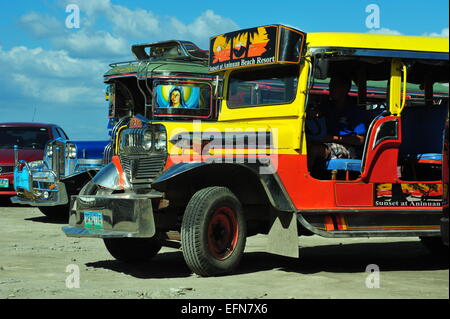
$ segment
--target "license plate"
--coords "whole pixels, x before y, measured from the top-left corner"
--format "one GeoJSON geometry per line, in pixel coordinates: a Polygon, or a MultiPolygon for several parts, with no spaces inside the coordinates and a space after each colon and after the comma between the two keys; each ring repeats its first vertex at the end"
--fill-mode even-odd
{"type": "Polygon", "coordinates": [[[87,228],[99,229],[103,229],[103,217],[101,213],[93,212],[84,212],[84,226],[87,228]]]}
{"type": "Polygon", "coordinates": [[[9,186],[9,180],[7,179],[0,179],[0,188],[8,188],[9,186]]]}

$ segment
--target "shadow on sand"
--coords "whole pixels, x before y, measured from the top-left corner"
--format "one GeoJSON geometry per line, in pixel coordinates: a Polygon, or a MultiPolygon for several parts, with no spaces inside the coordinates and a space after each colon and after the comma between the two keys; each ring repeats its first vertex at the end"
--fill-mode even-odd
{"type": "MultiPolygon", "coordinates": [[[[300,250],[300,258],[289,258],[261,252],[251,252],[245,253],[239,266],[233,274],[244,274],[272,270],[282,271],[303,274],[311,274],[323,272],[340,273],[364,273],[368,264],[377,264],[382,271],[417,271],[444,270],[449,268],[449,256],[433,256],[419,241],[403,242],[379,243],[359,243],[340,245],[325,245],[314,247],[305,247],[300,250]]],[[[151,262],[132,264],[128,264],[113,260],[101,261],[85,264],[89,267],[101,268],[127,274],[141,279],[160,278],[167,278],[190,277],[192,273],[184,261],[181,251],[159,253],[151,262]]]]}

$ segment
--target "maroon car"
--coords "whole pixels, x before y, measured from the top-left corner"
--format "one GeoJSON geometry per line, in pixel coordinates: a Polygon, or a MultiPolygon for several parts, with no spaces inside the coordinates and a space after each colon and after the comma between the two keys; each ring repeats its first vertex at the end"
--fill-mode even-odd
{"type": "Polygon", "coordinates": [[[68,138],[65,132],[58,126],[53,124],[33,123],[0,123],[0,198],[4,195],[16,195],[13,184],[14,176],[14,146],[18,145],[18,159],[29,162],[39,160],[43,160],[43,154],[45,146],[48,141],[58,137],[68,138]]]}

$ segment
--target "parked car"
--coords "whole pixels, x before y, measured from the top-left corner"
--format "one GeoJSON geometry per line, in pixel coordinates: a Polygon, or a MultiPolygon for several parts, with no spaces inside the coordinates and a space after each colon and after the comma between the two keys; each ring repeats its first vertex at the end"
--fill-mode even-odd
{"type": "Polygon", "coordinates": [[[67,219],[69,215],[69,206],[70,196],[78,194],[80,190],[96,173],[103,165],[103,156],[105,147],[109,141],[73,141],[63,137],[59,137],[48,142],[43,153],[38,161],[29,161],[22,159],[16,163],[14,171],[14,185],[17,196],[12,197],[11,201],[16,204],[28,205],[38,207],[41,212],[49,218],[63,220],[67,219]]]}
{"type": "Polygon", "coordinates": [[[8,196],[15,195],[13,174],[14,170],[14,147],[17,146],[17,152],[18,160],[23,160],[28,162],[42,160],[45,146],[48,141],[60,137],[68,138],[65,132],[58,126],[53,124],[35,123],[0,123],[0,196],[8,196]]]}

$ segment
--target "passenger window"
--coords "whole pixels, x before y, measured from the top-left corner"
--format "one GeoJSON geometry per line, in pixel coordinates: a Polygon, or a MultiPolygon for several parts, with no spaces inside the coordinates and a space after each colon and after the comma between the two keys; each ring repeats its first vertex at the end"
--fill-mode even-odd
{"type": "Polygon", "coordinates": [[[299,72],[298,66],[278,66],[265,69],[248,71],[245,70],[233,72],[230,77],[227,105],[231,108],[256,106],[291,103],[295,99],[299,72]]]}

